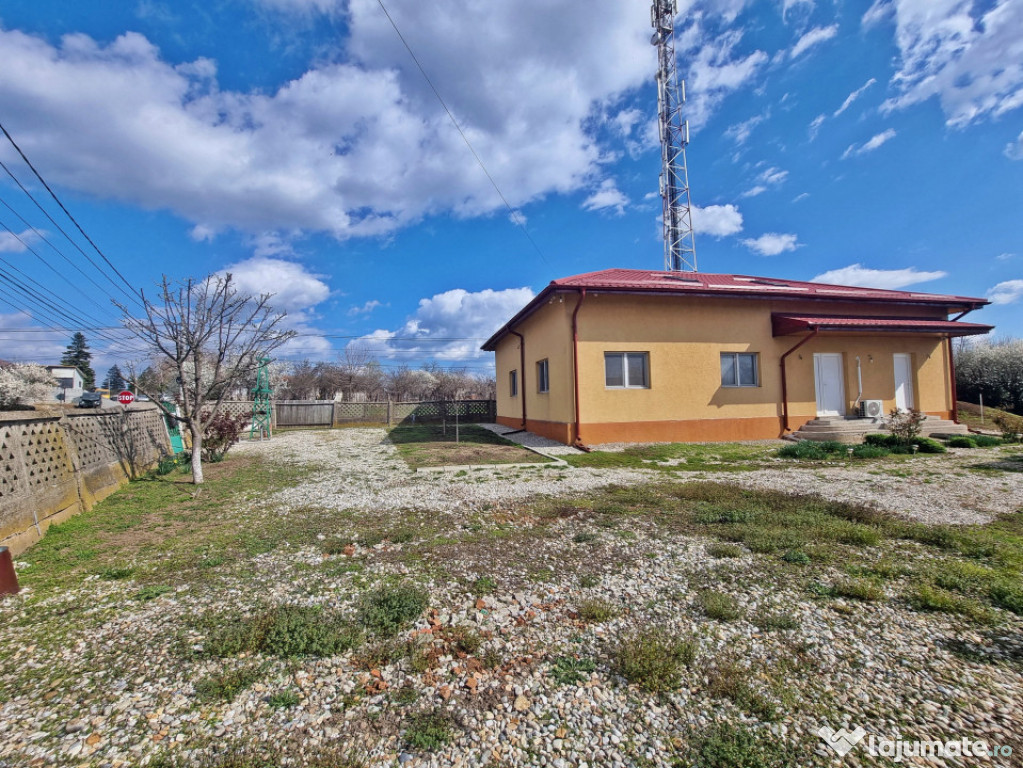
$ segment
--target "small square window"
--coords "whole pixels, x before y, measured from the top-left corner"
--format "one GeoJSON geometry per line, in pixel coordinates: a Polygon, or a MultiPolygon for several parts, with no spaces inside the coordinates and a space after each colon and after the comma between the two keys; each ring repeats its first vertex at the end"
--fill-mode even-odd
{"type": "Polygon", "coordinates": [[[607,388],[649,388],[649,355],[645,352],[637,352],[619,353],[605,353],[605,384],[607,388]]]}
{"type": "Polygon", "coordinates": [[[720,357],[721,363],[721,383],[723,387],[755,387],[759,386],[757,353],[721,353],[720,357]]]}
{"type": "Polygon", "coordinates": [[[509,387],[510,397],[517,397],[518,391],[518,374],[517,370],[510,371],[509,387]]]}
{"type": "Polygon", "coordinates": [[[538,392],[541,393],[549,393],[549,367],[548,360],[545,359],[537,362],[537,370],[538,392]]]}

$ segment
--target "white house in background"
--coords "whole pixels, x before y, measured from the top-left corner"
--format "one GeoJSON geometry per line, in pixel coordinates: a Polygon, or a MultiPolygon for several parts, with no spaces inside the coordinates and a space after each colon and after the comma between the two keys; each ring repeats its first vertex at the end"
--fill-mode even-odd
{"type": "Polygon", "coordinates": [[[57,387],[54,391],[53,400],[57,402],[70,403],[76,398],[81,396],[84,392],[84,378],[82,373],[77,367],[61,365],[44,366],[57,381],[57,387]]]}

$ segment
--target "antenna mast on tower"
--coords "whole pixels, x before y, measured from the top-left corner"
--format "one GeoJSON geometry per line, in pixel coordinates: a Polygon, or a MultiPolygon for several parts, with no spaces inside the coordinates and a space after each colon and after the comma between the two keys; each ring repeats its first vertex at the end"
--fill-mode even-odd
{"type": "Polygon", "coordinates": [[[685,101],[685,83],[678,78],[674,40],[674,17],[677,11],[676,0],[653,0],[651,19],[654,32],[651,42],[657,46],[659,63],[657,76],[659,133],[662,152],[662,168],[660,176],[660,191],[663,202],[663,226],[665,246],[665,271],[697,271],[694,237],[691,216],[691,206],[685,149],[689,142],[689,123],[683,119],[682,108],[685,101]]]}

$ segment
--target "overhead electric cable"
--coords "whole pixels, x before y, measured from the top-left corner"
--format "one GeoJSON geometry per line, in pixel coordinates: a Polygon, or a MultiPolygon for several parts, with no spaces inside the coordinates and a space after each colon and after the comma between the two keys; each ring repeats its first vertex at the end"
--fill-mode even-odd
{"type": "MultiPolygon", "coordinates": [[[[135,289],[90,237],[64,205],[49,185],[24,153],[1,122],[0,129],[8,140],[53,199],[86,240],[121,280],[131,291],[126,291],[103,272],[109,281],[123,293],[141,306],[135,289]]],[[[0,163],[4,169],[29,196],[51,221],[76,247],[92,263],[99,268],[53,219],[31,195],[4,164],[0,163]]]]}
{"type": "Polygon", "coordinates": [[[513,208],[489,171],[439,92],[409,44],[385,6],[382,0],[376,0],[399,38],[461,137],[508,210],[512,223],[520,229],[544,262],[550,263],[522,222],[520,213],[513,208]]]}

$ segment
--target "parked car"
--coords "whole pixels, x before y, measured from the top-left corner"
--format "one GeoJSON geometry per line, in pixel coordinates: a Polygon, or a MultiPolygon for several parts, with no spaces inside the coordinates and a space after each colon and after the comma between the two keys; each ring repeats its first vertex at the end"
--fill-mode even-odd
{"type": "Polygon", "coordinates": [[[97,392],[86,392],[78,398],[77,407],[82,408],[102,408],[102,395],[97,392]]]}

